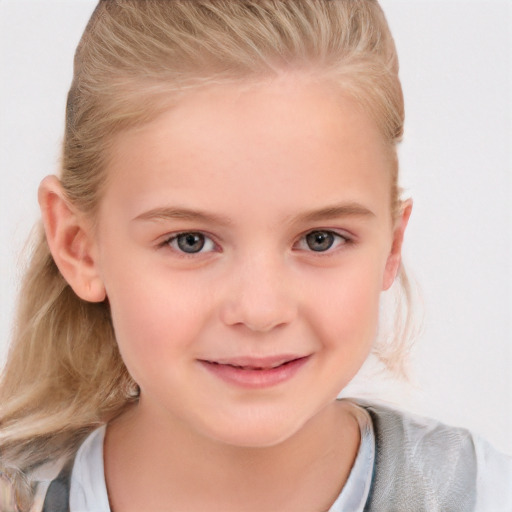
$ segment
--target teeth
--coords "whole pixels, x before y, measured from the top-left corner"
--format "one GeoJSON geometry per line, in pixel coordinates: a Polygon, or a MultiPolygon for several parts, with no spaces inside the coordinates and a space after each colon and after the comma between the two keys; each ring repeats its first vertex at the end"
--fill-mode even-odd
{"type": "Polygon", "coordinates": [[[288,360],[290,361],[285,361],[281,363],[276,363],[273,365],[267,367],[263,367],[245,366],[227,363],[222,363],[215,361],[207,361],[211,364],[218,365],[223,365],[230,366],[234,368],[253,371],[257,371],[270,370],[275,369],[282,366],[294,361],[295,360],[288,360]]]}
{"type": "Polygon", "coordinates": [[[286,364],[291,361],[287,361],[283,363],[279,363],[272,366],[266,367],[257,367],[249,366],[229,365],[237,368],[247,370],[260,371],[265,370],[269,370],[277,368],[286,364]]]}
{"type": "Polygon", "coordinates": [[[238,369],[249,370],[262,370],[271,369],[269,368],[256,367],[248,366],[230,365],[228,365],[238,369]]]}

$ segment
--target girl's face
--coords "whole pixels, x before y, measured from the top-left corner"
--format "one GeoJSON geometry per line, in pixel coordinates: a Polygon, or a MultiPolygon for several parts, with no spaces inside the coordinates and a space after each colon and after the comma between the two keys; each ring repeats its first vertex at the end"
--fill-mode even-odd
{"type": "Polygon", "coordinates": [[[269,446],[290,437],[333,401],[366,359],[375,336],[380,292],[391,285],[398,267],[400,244],[407,217],[393,223],[390,211],[390,159],[374,121],[328,86],[288,77],[245,89],[235,86],[210,87],[191,94],[152,123],[118,136],[108,171],[109,181],[99,212],[94,261],[106,289],[120,350],[128,369],[142,390],[138,413],[149,419],[166,418],[209,438],[236,445],[269,446]]]}

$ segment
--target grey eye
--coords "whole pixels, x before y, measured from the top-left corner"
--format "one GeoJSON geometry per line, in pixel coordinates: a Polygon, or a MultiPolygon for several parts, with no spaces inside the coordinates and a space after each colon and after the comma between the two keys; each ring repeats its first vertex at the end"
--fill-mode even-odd
{"type": "Polygon", "coordinates": [[[189,233],[183,233],[178,235],[171,241],[171,245],[175,245],[181,251],[187,253],[197,253],[201,251],[204,247],[206,242],[206,237],[201,233],[195,233],[191,232],[189,233]]]}
{"type": "Polygon", "coordinates": [[[305,238],[308,248],[313,251],[318,252],[326,251],[332,247],[335,241],[337,235],[329,231],[314,231],[307,234],[305,238]]]}

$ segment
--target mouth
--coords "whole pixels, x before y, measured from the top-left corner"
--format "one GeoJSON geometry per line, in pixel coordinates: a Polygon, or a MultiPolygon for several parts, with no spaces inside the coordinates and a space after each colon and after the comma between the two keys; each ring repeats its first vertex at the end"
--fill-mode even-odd
{"type": "Polygon", "coordinates": [[[268,357],[266,360],[262,359],[255,359],[251,358],[222,361],[205,361],[208,363],[218,365],[225,365],[246,370],[270,370],[289,364],[302,358],[302,356],[283,356],[270,360],[268,357]]]}
{"type": "Polygon", "coordinates": [[[307,363],[311,356],[289,355],[261,358],[238,358],[214,360],[199,360],[200,364],[214,375],[228,383],[248,388],[260,388],[274,386],[286,382],[296,375],[301,368],[307,363]]]}

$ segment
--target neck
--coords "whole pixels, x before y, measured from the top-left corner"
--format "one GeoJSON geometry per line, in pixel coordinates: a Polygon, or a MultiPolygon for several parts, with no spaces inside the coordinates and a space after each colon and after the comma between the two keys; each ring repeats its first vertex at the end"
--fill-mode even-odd
{"type": "Polygon", "coordinates": [[[337,497],[347,478],[356,456],[360,438],[358,424],[351,412],[352,405],[345,402],[335,402],[319,413],[291,437],[274,446],[253,448],[228,445],[205,437],[189,429],[172,418],[156,418],[143,413],[143,403],[135,406],[109,425],[105,441],[105,473],[113,512],[148,509],[203,510],[211,508],[213,502],[218,510],[327,510],[337,497]]]}

